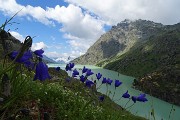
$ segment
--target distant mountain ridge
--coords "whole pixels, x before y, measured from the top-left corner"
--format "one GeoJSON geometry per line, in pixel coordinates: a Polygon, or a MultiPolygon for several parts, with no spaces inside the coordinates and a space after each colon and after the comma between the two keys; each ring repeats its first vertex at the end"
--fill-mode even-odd
{"type": "Polygon", "coordinates": [[[47,63],[52,63],[56,64],[59,63],[50,58],[45,55],[43,55],[43,60],[47,63]]]}

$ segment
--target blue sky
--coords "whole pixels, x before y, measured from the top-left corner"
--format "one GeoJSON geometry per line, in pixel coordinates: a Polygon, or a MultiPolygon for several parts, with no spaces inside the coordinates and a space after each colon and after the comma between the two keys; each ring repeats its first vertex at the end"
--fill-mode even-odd
{"type": "Polygon", "coordinates": [[[47,56],[54,59],[67,61],[68,56],[75,58],[85,53],[90,46],[104,33],[111,29],[111,26],[115,25],[121,21],[125,19],[135,20],[138,19],[144,19],[162,23],[165,24],[174,24],[180,22],[180,15],[178,11],[180,11],[180,0],[153,0],[149,1],[141,0],[133,1],[135,0],[98,0],[94,1],[90,0],[29,0],[0,0],[0,23],[2,24],[7,19],[8,19],[21,9],[23,10],[11,21],[21,24],[15,24],[7,26],[6,30],[10,29],[10,33],[22,41],[28,34],[33,38],[33,43],[32,50],[43,48],[47,56]]]}

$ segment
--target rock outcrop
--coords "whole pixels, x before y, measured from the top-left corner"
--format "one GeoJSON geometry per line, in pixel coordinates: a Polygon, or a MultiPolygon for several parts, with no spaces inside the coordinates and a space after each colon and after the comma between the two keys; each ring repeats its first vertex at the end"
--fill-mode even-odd
{"type": "Polygon", "coordinates": [[[78,64],[95,64],[101,61],[111,58],[115,56],[120,55],[126,52],[133,46],[138,42],[142,43],[148,40],[149,37],[154,35],[162,31],[162,29],[163,25],[159,23],[155,23],[151,21],[142,20],[132,21],[126,19],[126,20],[123,21],[117,24],[117,26],[112,26],[112,29],[106,33],[101,36],[87,51],[86,54],[83,55],[78,58],[75,59],[71,62],[74,62],[78,64]]]}

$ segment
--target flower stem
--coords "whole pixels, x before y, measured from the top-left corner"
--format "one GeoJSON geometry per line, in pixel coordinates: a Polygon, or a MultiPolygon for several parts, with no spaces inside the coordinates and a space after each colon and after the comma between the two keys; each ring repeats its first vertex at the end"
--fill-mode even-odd
{"type": "Polygon", "coordinates": [[[128,103],[129,103],[131,99],[130,98],[126,104],[125,103],[124,109],[128,103]]]}
{"type": "Polygon", "coordinates": [[[132,107],[135,103],[133,103],[133,104],[126,108],[124,109],[128,110],[127,109],[132,107]]]}
{"type": "Polygon", "coordinates": [[[120,99],[115,100],[113,101],[117,101],[121,100],[122,96],[120,99]]]}
{"type": "Polygon", "coordinates": [[[168,120],[170,120],[170,118],[173,108],[173,104],[171,110],[172,111],[170,111],[168,120]]]}
{"type": "Polygon", "coordinates": [[[108,85],[106,84],[107,89],[106,93],[106,97],[108,94],[108,85]]]}
{"type": "Polygon", "coordinates": [[[102,84],[95,89],[98,90],[102,85],[102,84]]]}
{"type": "MultiPolygon", "coordinates": [[[[112,97],[112,101],[115,95],[115,90],[112,97]]],[[[115,89],[116,90],[116,89],[115,89]]]]}

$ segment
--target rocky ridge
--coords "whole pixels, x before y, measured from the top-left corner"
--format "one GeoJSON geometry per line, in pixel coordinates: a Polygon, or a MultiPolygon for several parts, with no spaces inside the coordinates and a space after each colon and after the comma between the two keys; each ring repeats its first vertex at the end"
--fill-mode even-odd
{"type": "Polygon", "coordinates": [[[142,43],[148,40],[146,39],[156,34],[159,32],[163,31],[162,30],[163,25],[159,23],[155,23],[151,21],[141,20],[131,21],[126,19],[126,20],[123,21],[117,24],[117,26],[112,26],[112,29],[106,33],[101,36],[87,51],[86,54],[83,55],[78,58],[74,59],[73,62],[81,64],[95,64],[101,61],[106,60],[115,56],[120,55],[126,52],[133,46],[138,42],[142,43]]]}

